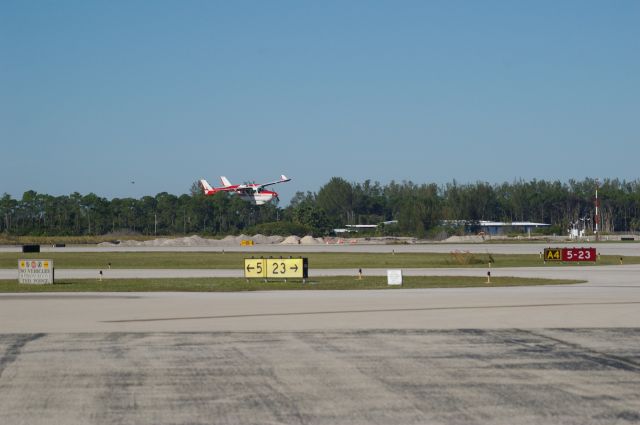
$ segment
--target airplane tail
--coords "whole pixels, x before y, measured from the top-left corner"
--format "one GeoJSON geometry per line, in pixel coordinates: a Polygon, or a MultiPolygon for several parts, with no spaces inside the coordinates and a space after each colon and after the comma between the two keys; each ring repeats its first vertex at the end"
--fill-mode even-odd
{"type": "Polygon", "coordinates": [[[281,176],[281,182],[287,182],[291,180],[291,179],[287,177],[283,174],[281,176]]]}
{"type": "Polygon", "coordinates": [[[224,176],[220,176],[223,186],[227,187],[232,186],[232,185],[228,179],[224,176]]]}
{"type": "Polygon", "coordinates": [[[202,180],[199,180],[200,185],[203,190],[204,194],[207,195],[214,193],[214,189],[212,187],[205,179],[200,179],[202,180]]]}

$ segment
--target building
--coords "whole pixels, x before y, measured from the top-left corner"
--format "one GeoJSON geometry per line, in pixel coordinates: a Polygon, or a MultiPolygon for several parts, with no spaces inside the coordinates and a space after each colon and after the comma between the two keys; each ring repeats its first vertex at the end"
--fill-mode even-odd
{"type": "Polygon", "coordinates": [[[479,221],[479,225],[482,232],[491,235],[501,235],[512,232],[530,234],[533,230],[550,226],[550,224],[530,222],[506,222],[484,221],[479,221]]]}
{"type": "Polygon", "coordinates": [[[399,222],[396,220],[392,220],[390,221],[385,221],[378,224],[356,225],[345,225],[345,228],[339,229],[333,229],[334,233],[338,234],[343,233],[347,233],[363,231],[375,231],[380,225],[384,225],[384,226],[393,224],[397,224],[399,222]]]}
{"type": "Polygon", "coordinates": [[[467,220],[445,220],[441,223],[448,226],[459,226],[472,227],[474,232],[490,235],[503,235],[509,233],[519,233],[530,234],[533,230],[549,226],[551,224],[531,222],[502,222],[482,220],[477,221],[467,220]]]}

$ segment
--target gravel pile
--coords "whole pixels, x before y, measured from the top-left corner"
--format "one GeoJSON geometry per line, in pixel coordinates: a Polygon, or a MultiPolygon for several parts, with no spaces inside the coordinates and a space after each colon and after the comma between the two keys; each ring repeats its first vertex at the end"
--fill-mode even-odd
{"type": "Polygon", "coordinates": [[[292,235],[293,236],[289,236],[282,241],[281,244],[286,245],[295,245],[300,244],[300,239],[298,236],[292,235]]]}
{"type": "Polygon", "coordinates": [[[318,244],[317,240],[311,236],[309,234],[301,239],[300,240],[300,244],[307,245],[313,245],[318,244]]]}
{"type": "Polygon", "coordinates": [[[264,244],[269,243],[268,237],[265,236],[260,234],[256,234],[250,238],[255,244],[264,244]]]}
{"type": "Polygon", "coordinates": [[[302,240],[297,236],[290,236],[286,238],[279,236],[267,236],[259,234],[252,236],[242,234],[238,236],[233,236],[229,235],[222,239],[207,239],[196,235],[180,238],[159,238],[145,241],[127,240],[122,240],[118,243],[104,242],[96,245],[100,247],[111,247],[115,246],[132,247],[190,247],[213,246],[239,246],[243,240],[252,240],[256,245],[275,244],[313,244],[324,243],[321,238],[314,239],[310,236],[306,236],[302,240]]]}
{"type": "Polygon", "coordinates": [[[482,242],[484,241],[484,237],[480,235],[471,235],[467,236],[452,236],[443,241],[443,242],[448,243],[471,243],[482,242]]]}

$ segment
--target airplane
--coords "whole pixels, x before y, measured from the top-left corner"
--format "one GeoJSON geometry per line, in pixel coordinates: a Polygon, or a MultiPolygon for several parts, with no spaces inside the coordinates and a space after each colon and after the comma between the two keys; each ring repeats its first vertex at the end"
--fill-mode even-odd
{"type": "Polygon", "coordinates": [[[203,191],[204,195],[213,195],[219,192],[226,192],[238,195],[241,199],[249,202],[255,205],[262,205],[272,201],[274,199],[278,200],[278,194],[274,191],[265,190],[264,188],[268,186],[290,181],[291,179],[281,174],[280,180],[261,184],[252,183],[236,185],[232,185],[228,179],[224,176],[220,176],[223,186],[214,188],[204,179],[200,179],[199,183],[203,191]]]}

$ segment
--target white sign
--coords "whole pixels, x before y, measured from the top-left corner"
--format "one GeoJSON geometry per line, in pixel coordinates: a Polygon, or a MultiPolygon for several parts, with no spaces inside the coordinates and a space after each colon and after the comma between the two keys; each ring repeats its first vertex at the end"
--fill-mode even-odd
{"type": "Polygon", "coordinates": [[[402,271],[400,270],[387,270],[387,275],[388,285],[402,285],[402,271]]]}
{"type": "Polygon", "coordinates": [[[20,284],[52,284],[54,281],[54,268],[52,260],[42,259],[19,259],[18,262],[19,275],[18,279],[20,284]]]}

